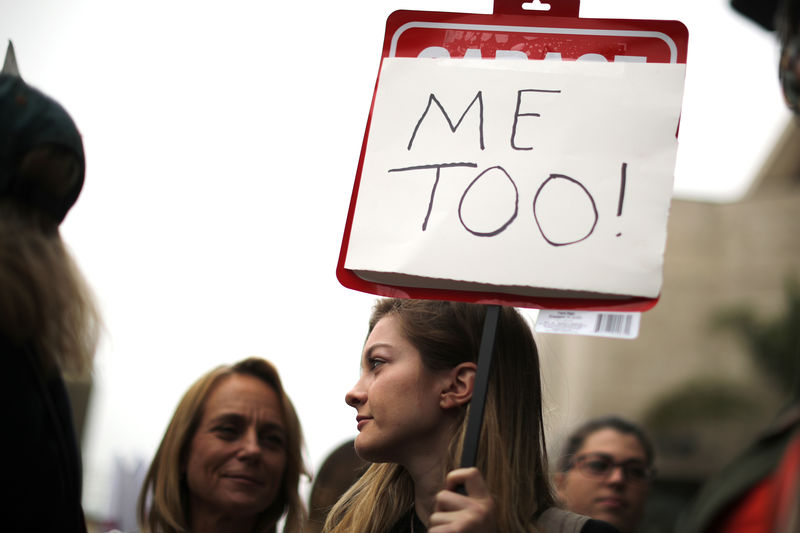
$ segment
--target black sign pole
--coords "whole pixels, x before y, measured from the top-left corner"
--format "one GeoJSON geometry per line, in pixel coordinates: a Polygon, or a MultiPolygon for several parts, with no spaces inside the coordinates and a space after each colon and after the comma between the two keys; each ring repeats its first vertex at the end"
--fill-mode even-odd
{"type": "MultiPolygon", "coordinates": [[[[478,447],[488,385],[494,345],[500,309],[500,305],[488,305],[484,321],[484,325],[478,357],[477,370],[466,433],[464,441],[460,467],[465,468],[473,467],[476,463],[478,447]]],[[[459,492],[463,492],[463,487],[459,487],[459,492]]]]}

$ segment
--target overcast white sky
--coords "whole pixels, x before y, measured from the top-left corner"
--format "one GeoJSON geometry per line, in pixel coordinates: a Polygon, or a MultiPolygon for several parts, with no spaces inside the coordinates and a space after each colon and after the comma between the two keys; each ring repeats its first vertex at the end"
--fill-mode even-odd
{"type": "MultiPolygon", "coordinates": [[[[83,195],[63,226],[63,233],[99,298],[108,331],[96,360],[95,383],[84,449],[87,511],[102,515],[108,507],[108,478],[113,458],[151,457],[177,402],[189,384],[212,366],[260,354],[277,363],[305,427],[311,466],[316,469],[330,449],[356,433],[353,411],[344,404],[344,394],[358,376],[358,357],[373,296],[346,290],[335,279],[335,266],[381,50],[385,17],[397,8],[490,13],[492,0],[359,0],[343,3],[315,0],[301,2],[150,0],[0,0],[0,40],[13,39],[22,77],[60,101],[71,112],[83,134],[87,156],[87,176],[83,195]]],[[[689,55],[675,187],[676,196],[722,201],[735,199],[746,190],[766,152],[789,118],[782,105],[776,73],[777,49],[773,37],[732,12],[725,1],[583,0],[583,17],[676,19],[689,27],[689,55]]]]}

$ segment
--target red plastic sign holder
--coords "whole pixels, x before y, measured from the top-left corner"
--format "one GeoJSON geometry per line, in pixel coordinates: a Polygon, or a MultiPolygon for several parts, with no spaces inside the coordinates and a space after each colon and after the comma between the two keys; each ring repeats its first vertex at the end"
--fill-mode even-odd
{"type": "MultiPolygon", "coordinates": [[[[495,0],[493,15],[477,14],[415,11],[395,11],[387,19],[382,57],[421,57],[480,58],[491,60],[504,55],[524,53],[529,60],[581,60],[632,61],[662,63],[686,63],[689,30],[679,21],[616,19],[579,19],[579,0],[550,0],[548,11],[524,9],[522,0],[495,0]]],[[[337,278],[345,287],[382,296],[404,298],[448,300],[541,309],[570,309],[624,311],[647,311],[657,303],[658,298],[631,297],[627,298],[583,298],[537,297],[504,293],[397,286],[366,281],[344,267],[366,149],[374,103],[373,99],[361,152],[337,268],[337,278]]]]}

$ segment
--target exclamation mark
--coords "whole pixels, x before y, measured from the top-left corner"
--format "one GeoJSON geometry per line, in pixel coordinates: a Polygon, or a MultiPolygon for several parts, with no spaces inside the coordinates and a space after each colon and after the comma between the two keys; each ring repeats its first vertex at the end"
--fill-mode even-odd
{"type": "MultiPolygon", "coordinates": [[[[621,169],[621,181],[619,199],[618,203],[617,216],[621,216],[623,207],[625,191],[626,183],[626,179],[627,163],[623,162],[621,169]]],[[[617,237],[621,236],[621,232],[616,234],[617,237]]]]}

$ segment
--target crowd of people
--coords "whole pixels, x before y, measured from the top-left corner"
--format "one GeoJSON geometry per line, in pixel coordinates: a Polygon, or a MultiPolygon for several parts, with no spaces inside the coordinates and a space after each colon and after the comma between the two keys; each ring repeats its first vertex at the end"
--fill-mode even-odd
{"type": "Polygon", "coordinates": [[[251,358],[214,369],[196,381],[181,399],[148,471],[139,500],[139,521],[144,532],[272,532],[281,519],[285,533],[315,528],[324,532],[503,531],[559,532],[564,531],[629,533],[640,518],[652,473],[653,451],[642,431],[626,421],[611,417],[581,428],[569,441],[554,490],[546,455],[538,353],[530,326],[514,307],[501,308],[476,467],[458,468],[474,386],[486,306],[433,300],[381,299],[375,304],[361,358],[361,378],[346,395],[346,402],[355,409],[358,436],[335,451],[315,487],[311,505],[312,519],[298,494],[299,477],[307,471],[302,461],[300,423],[275,368],[265,359],[251,358]]]}
{"type": "MultiPolygon", "coordinates": [[[[460,466],[478,370],[478,354],[488,306],[445,301],[384,298],[375,304],[360,355],[360,379],[343,396],[355,415],[358,437],[338,448],[317,474],[309,506],[298,492],[301,476],[315,477],[304,464],[302,426],[274,365],[256,356],[210,370],[191,386],[178,405],[147,473],[138,504],[140,531],[153,533],[268,532],[321,531],[327,533],[565,532],[634,533],[640,525],[655,472],[655,448],[638,425],[616,416],[588,420],[570,434],[551,471],[546,448],[538,349],[528,323],[514,307],[500,307],[475,466],[460,466]]],[[[11,455],[3,478],[12,489],[4,499],[4,531],[86,532],[81,502],[81,465],[63,375],[89,371],[100,319],[89,290],[61,240],[59,228],[83,186],[85,161],[80,133],[61,105],[21,79],[11,54],[0,77],[0,343],[5,365],[0,390],[11,455]]],[[[800,412],[795,403],[769,432],[716,480],[710,482],[684,520],[684,531],[753,531],[777,533],[800,532],[800,412]]],[[[783,38],[782,82],[795,111],[798,91],[798,13],[793,2],[783,38]]]]}

